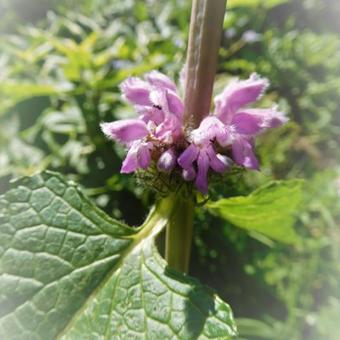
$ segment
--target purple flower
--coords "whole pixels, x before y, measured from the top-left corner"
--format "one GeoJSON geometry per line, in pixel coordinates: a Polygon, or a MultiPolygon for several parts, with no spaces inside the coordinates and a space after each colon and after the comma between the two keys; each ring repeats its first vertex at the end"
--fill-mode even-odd
{"type": "MultiPolygon", "coordinates": [[[[246,80],[234,80],[214,99],[215,107],[214,112],[202,120],[198,128],[192,129],[190,124],[184,125],[183,116],[184,107],[174,82],[165,75],[153,70],[142,79],[133,77],[123,82],[121,88],[124,98],[135,107],[138,117],[134,119],[128,119],[100,124],[105,135],[125,145],[129,149],[121,169],[121,173],[131,173],[139,169],[147,169],[154,161],[159,171],[167,173],[174,171],[179,171],[185,181],[194,181],[196,188],[204,194],[208,194],[208,178],[211,173],[223,173],[229,169],[233,162],[250,169],[259,169],[259,163],[254,152],[255,139],[260,134],[270,128],[278,127],[288,120],[276,107],[268,108],[249,108],[249,106],[259,100],[269,84],[268,80],[253,74],[246,80]]],[[[185,76],[185,68],[180,79],[183,84],[185,76]]]]}
{"type": "Polygon", "coordinates": [[[214,115],[218,117],[220,121],[228,127],[231,141],[233,160],[238,164],[251,169],[259,169],[259,164],[254,153],[254,138],[268,129],[277,127],[287,122],[286,116],[275,107],[268,109],[251,109],[247,106],[260,99],[269,84],[268,80],[260,77],[256,74],[252,74],[249,79],[241,81],[237,80],[230,83],[221,94],[215,97],[215,110],[214,115]]]}
{"type": "Polygon", "coordinates": [[[278,111],[276,107],[269,109],[249,109],[248,105],[258,100],[268,86],[268,80],[261,78],[254,73],[248,80],[231,82],[220,95],[216,96],[215,101],[215,109],[214,113],[203,119],[199,127],[190,132],[188,139],[191,144],[188,147],[180,156],[177,163],[182,167],[184,171],[182,175],[184,179],[193,177],[194,172],[197,172],[195,184],[201,192],[207,193],[208,187],[208,172],[211,168],[214,172],[222,173],[230,167],[231,159],[215,151],[217,146],[224,148],[231,147],[232,151],[232,157],[235,163],[251,169],[259,169],[259,163],[254,153],[254,138],[267,129],[279,126],[288,120],[283,113],[278,111]]]}
{"type": "Polygon", "coordinates": [[[121,169],[121,173],[130,173],[140,169],[145,169],[149,167],[152,160],[152,152],[154,149],[169,148],[163,154],[158,162],[158,167],[164,171],[170,171],[176,162],[175,154],[172,155],[171,147],[181,136],[183,132],[182,124],[183,108],[183,104],[177,92],[175,84],[166,76],[156,71],[153,71],[145,76],[145,80],[134,77],[129,78],[121,84],[121,89],[124,99],[133,104],[138,114],[138,118],[122,120],[109,123],[102,123],[101,128],[105,135],[127,146],[128,152],[121,169]],[[171,155],[173,159],[170,160],[171,155]]]}
{"type": "Polygon", "coordinates": [[[177,92],[175,84],[166,76],[157,71],[153,71],[145,75],[146,81],[136,77],[129,78],[122,83],[121,90],[124,98],[129,102],[135,106],[137,110],[155,108],[162,111],[166,114],[174,114],[180,119],[182,118],[183,110],[183,104],[177,92]]]}

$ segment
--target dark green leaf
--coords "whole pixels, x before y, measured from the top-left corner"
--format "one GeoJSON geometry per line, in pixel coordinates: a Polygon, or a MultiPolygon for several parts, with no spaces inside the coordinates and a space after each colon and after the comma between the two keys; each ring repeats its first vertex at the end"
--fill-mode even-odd
{"type": "Polygon", "coordinates": [[[159,255],[151,240],[144,243],[138,251],[131,255],[121,269],[107,283],[95,299],[91,300],[84,311],[78,318],[62,339],[108,339],[112,337],[116,339],[186,339],[231,339],[237,334],[230,307],[216,296],[212,291],[201,285],[198,281],[170,269],[159,255]]]}
{"type": "Polygon", "coordinates": [[[209,290],[192,279],[169,270],[153,247],[153,238],[166,224],[171,213],[172,200],[165,199],[153,209],[142,228],[130,228],[112,219],[93,205],[75,186],[65,181],[60,175],[47,172],[40,175],[25,178],[16,182],[16,186],[0,198],[0,339],[52,339],[63,334],[65,338],[93,339],[97,334],[99,338],[113,339],[155,339],[159,337],[180,339],[211,338],[229,338],[236,333],[230,308],[209,290]]]}

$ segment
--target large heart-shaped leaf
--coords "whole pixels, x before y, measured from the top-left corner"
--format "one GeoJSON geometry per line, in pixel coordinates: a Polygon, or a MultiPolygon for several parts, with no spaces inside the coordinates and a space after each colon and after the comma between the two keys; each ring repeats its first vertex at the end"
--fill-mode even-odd
{"type": "Polygon", "coordinates": [[[230,308],[211,291],[197,281],[170,269],[159,255],[151,240],[144,243],[140,249],[131,256],[122,267],[105,285],[96,299],[91,300],[84,311],[67,332],[63,339],[110,339],[115,334],[113,338],[120,339],[231,339],[236,333],[230,308]]]}
{"type": "Polygon", "coordinates": [[[230,308],[209,290],[192,279],[169,270],[153,246],[153,238],[166,224],[171,214],[171,199],[165,199],[154,208],[142,228],[132,228],[112,219],[93,205],[75,186],[67,182],[58,174],[44,173],[33,177],[27,177],[15,183],[15,187],[0,198],[0,339],[53,339],[63,334],[64,338],[92,339],[96,338],[115,339],[126,339],[127,333],[129,339],[151,339],[161,336],[174,339],[219,338],[228,339],[236,333],[230,308]]]}
{"type": "Polygon", "coordinates": [[[291,180],[289,181],[277,181],[271,182],[258,189],[249,195],[222,199],[215,202],[211,202],[207,206],[212,213],[229,221],[236,226],[251,231],[260,233],[275,240],[287,243],[296,243],[299,239],[293,228],[294,223],[298,214],[297,210],[302,200],[302,180],[291,180]]]}

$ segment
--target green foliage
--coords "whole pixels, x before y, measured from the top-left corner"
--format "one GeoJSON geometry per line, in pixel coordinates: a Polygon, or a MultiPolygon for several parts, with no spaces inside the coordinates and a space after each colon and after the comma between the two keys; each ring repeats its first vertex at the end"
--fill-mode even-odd
{"type": "Polygon", "coordinates": [[[62,333],[64,339],[91,339],[95,336],[111,339],[141,338],[156,339],[161,335],[166,338],[187,339],[199,338],[204,339],[234,338],[236,331],[230,308],[211,291],[197,281],[168,269],[155,247],[153,237],[165,226],[172,211],[171,201],[163,201],[152,211],[142,228],[130,228],[112,219],[96,207],[73,185],[67,182],[59,175],[52,173],[44,173],[33,177],[27,177],[15,183],[14,187],[0,198],[1,235],[0,239],[1,253],[1,270],[0,274],[1,302],[0,337],[6,339],[25,339],[54,338],[62,333]]]}
{"type": "Polygon", "coordinates": [[[236,197],[221,199],[215,202],[208,203],[207,207],[214,214],[225,219],[234,225],[252,232],[260,233],[275,240],[287,243],[297,243],[298,237],[292,227],[296,218],[295,214],[300,207],[302,199],[302,182],[297,180],[293,181],[279,181],[269,183],[245,197],[236,197]]]}
{"type": "Polygon", "coordinates": [[[267,9],[269,9],[276,6],[291,1],[289,0],[267,0],[263,1],[257,0],[229,0],[228,7],[231,9],[235,7],[255,7],[262,6],[267,9]]]}
{"type": "MultiPolygon", "coordinates": [[[[268,95],[262,99],[266,107],[276,100],[291,119],[289,124],[262,137],[257,146],[261,162],[261,172],[236,175],[215,187],[214,199],[228,198],[228,210],[234,196],[244,201],[250,198],[249,193],[273,180],[285,180],[299,177],[304,179],[303,203],[295,212],[294,229],[300,240],[294,247],[287,247],[280,242],[275,243],[261,234],[247,231],[198,209],[199,216],[195,226],[195,240],[191,266],[193,274],[206,284],[217,289],[221,297],[231,303],[236,315],[241,318],[238,326],[241,337],[248,339],[317,340],[334,338],[340,298],[339,177],[340,124],[339,117],[339,30],[337,18],[340,12],[339,3],[331,0],[301,0],[282,1],[230,0],[224,27],[216,87],[223,86],[233,76],[245,77],[255,71],[269,78],[272,84],[268,95]],[[244,33],[249,30],[258,34],[252,42],[244,33]]],[[[183,65],[191,2],[182,0],[160,1],[126,0],[46,1],[34,10],[31,2],[17,0],[0,2],[1,28],[12,33],[0,37],[0,191],[4,192],[11,178],[34,173],[49,168],[63,173],[80,184],[93,203],[106,211],[109,215],[126,221],[132,225],[139,225],[146,214],[146,207],[154,198],[134,182],[133,178],[118,174],[123,150],[107,142],[99,133],[98,123],[131,116],[133,112],[120,100],[118,84],[128,75],[139,75],[155,67],[176,78],[183,65]],[[44,20],[36,24],[17,25],[19,19],[36,20],[38,15],[44,20]],[[47,3],[53,4],[54,11],[45,16],[47,3]]],[[[84,325],[81,320],[86,314],[80,314],[71,333],[76,335],[84,325]]],[[[83,304],[82,308],[93,308],[95,315],[101,306],[94,304],[83,304]]],[[[280,232],[288,230],[293,220],[288,218],[288,224],[281,223],[280,232]]],[[[160,269],[170,281],[175,277],[165,269],[160,269]]],[[[159,256],[148,251],[151,259],[158,262],[159,256]]],[[[230,211],[221,209],[221,214],[228,215],[230,211]]],[[[17,290],[16,302],[22,301],[17,290]]],[[[136,266],[143,266],[136,260],[136,266]]]]}

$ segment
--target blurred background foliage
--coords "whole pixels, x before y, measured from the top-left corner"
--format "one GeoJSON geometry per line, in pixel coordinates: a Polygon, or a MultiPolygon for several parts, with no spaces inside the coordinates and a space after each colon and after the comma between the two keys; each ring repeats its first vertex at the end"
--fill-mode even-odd
{"type": "MultiPolygon", "coordinates": [[[[340,317],[340,165],[340,117],[338,108],[340,87],[340,4],[332,0],[229,0],[219,61],[216,91],[234,76],[246,77],[255,71],[269,78],[272,84],[264,102],[269,105],[276,100],[291,118],[289,124],[262,137],[257,148],[262,165],[261,173],[249,173],[228,179],[222,187],[220,182],[212,194],[217,197],[244,195],[272,179],[305,178],[304,203],[296,214],[298,218],[295,228],[303,241],[295,246],[282,245],[253,233],[249,233],[208,214],[205,209],[198,209],[191,267],[191,273],[213,288],[231,304],[238,320],[241,337],[247,339],[339,339],[338,324],[340,317]]],[[[134,225],[141,223],[154,194],[137,185],[134,177],[120,175],[119,171],[123,149],[105,140],[99,130],[99,123],[133,115],[132,109],[122,102],[119,93],[119,83],[129,75],[139,75],[156,68],[177,79],[184,62],[191,1],[93,0],[76,1],[36,0],[0,0],[0,189],[4,192],[11,178],[31,174],[47,168],[61,172],[79,183],[98,205],[115,217],[134,225]]]]}

